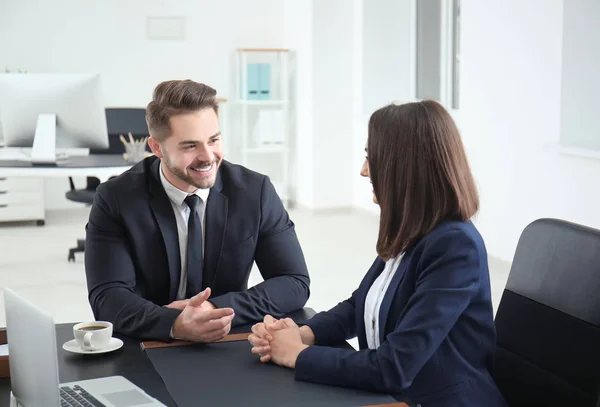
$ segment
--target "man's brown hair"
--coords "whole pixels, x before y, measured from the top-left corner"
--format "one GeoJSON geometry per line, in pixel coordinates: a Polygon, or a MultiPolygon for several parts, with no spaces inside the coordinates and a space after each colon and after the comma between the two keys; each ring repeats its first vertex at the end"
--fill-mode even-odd
{"type": "Polygon", "coordinates": [[[404,252],[445,220],[468,220],[477,212],[479,205],[478,192],[470,170],[459,132],[450,114],[438,103],[433,100],[399,105],[388,105],[374,112],[369,121],[367,149],[370,176],[381,212],[377,251],[380,257],[387,260],[404,252]]]}
{"type": "Polygon", "coordinates": [[[216,99],[216,90],[207,85],[189,80],[172,80],[162,82],[155,87],[153,94],[153,98],[146,108],[146,120],[150,134],[160,142],[164,141],[170,135],[169,121],[170,117],[182,114],[197,111],[206,108],[212,108],[218,115],[218,105],[216,99]]]}

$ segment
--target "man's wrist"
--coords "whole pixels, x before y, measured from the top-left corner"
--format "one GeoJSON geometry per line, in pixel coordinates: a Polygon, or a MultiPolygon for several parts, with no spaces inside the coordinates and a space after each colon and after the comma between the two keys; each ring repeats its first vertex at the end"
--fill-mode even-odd
{"type": "Polygon", "coordinates": [[[171,325],[170,336],[171,338],[176,340],[183,339],[181,329],[182,331],[181,320],[182,316],[183,315],[179,314],[173,323],[172,327],[171,325]]]}

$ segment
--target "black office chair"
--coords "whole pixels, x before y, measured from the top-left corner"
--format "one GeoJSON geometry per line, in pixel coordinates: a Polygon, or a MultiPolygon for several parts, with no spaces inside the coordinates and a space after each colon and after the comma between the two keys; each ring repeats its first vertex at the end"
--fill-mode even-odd
{"type": "MultiPolygon", "coordinates": [[[[125,152],[124,147],[120,139],[121,134],[126,135],[130,132],[135,140],[149,136],[145,116],[145,108],[106,108],[106,115],[109,143],[108,149],[90,149],[90,154],[121,154],[125,152]]],[[[70,190],[65,195],[68,200],[75,202],[83,203],[87,205],[92,205],[96,189],[100,183],[99,179],[95,177],[87,177],[86,186],[82,189],[76,189],[72,177],[69,177],[70,190]]],[[[81,252],[85,252],[85,239],[77,239],[77,245],[73,248],[69,249],[68,261],[75,261],[75,253],[81,252]]],[[[151,150],[146,146],[147,151],[151,150]]]]}
{"type": "MultiPolygon", "coordinates": [[[[93,202],[96,189],[100,182],[99,178],[93,177],[87,177],[86,187],[83,189],[76,189],[72,177],[69,177],[70,190],[66,192],[65,196],[69,200],[74,202],[83,203],[90,206],[93,202]]],[[[75,261],[75,253],[80,252],[84,252],[85,248],[85,239],[77,239],[77,246],[73,248],[69,249],[68,261],[75,261]]]]}
{"type": "Polygon", "coordinates": [[[495,371],[495,380],[511,407],[557,406],[600,407],[600,231],[560,220],[550,219],[540,219],[527,226],[520,237],[506,287],[503,294],[495,320],[498,335],[495,371]]]}

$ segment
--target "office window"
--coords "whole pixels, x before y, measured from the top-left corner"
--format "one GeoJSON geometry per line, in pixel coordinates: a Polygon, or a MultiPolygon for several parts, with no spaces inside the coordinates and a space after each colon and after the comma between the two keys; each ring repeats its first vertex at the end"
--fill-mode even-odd
{"type": "Polygon", "coordinates": [[[447,106],[457,109],[459,105],[460,19],[460,0],[414,0],[416,4],[416,90],[416,99],[434,99],[447,106]]]}
{"type": "Polygon", "coordinates": [[[600,92],[600,0],[570,0],[564,2],[563,17],[563,39],[562,50],[560,136],[560,143],[563,147],[594,151],[600,154],[600,124],[598,117],[600,106],[598,99],[600,92]]]}
{"type": "Polygon", "coordinates": [[[452,62],[452,109],[459,109],[459,96],[460,82],[459,78],[460,68],[460,0],[454,0],[452,10],[452,56],[451,54],[452,62]]]}
{"type": "Polygon", "coordinates": [[[416,0],[416,18],[417,22],[416,27],[416,50],[417,54],[416,59],[416,95],[418,99],[432,99],[441,101],[441,77],[442,73],[441,58],[441,4],[442,0],[416,0]]]}

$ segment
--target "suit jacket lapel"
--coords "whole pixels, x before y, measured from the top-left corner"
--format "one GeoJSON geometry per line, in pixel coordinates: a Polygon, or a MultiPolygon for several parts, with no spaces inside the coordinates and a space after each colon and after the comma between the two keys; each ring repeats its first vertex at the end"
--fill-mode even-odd
{"type": "Polygon", "coordinates": [[[205,215],[205,244],[204,259],[203,282],[203,288],[209,287],[213,288],[216,278],[223,245],[228,212],[228,198],[221,192],[222,188],[222,184],[221,173],[219,172],[214,186],[211,190],[206,206],[205,215]]]}
{"type": "Polygon", "coordinates": [[[357,302],[355,306],[356,310],[355,319],[356,317],[357,335],[359,340],[359,344],[361,349],[367,348],[366,331],[364,319],[366,297],[372,285],[378,276],[380,275],[384,268],[385,264],[382,259],[378,258],[371,267],[367,273],[361,286],[360,295],[357,295],[357,302]]]}
{"type": "Polygon", "coordinates": [[[161,184],[159,175],[160,167],[160,160],[156,159],[151,165],[150,169],[149,186],[149,190],[152,196],[150,204],[164,241],[169,266],[170,280],[170,302],[176,299],[179,283],[181,271],[181,264],[177,226],[175,217],[172,206],[166,193],[161,184]]]}
{"type": "Polygon", "coordinates": [[[411,255],[412,252],[405,253],[400,262],[385,294],[379,312],[379,329],[380,343],[383,343],[385,337],[386,325],[390,309],[397,290],[400,283],[404,278],[411,255]]]}

